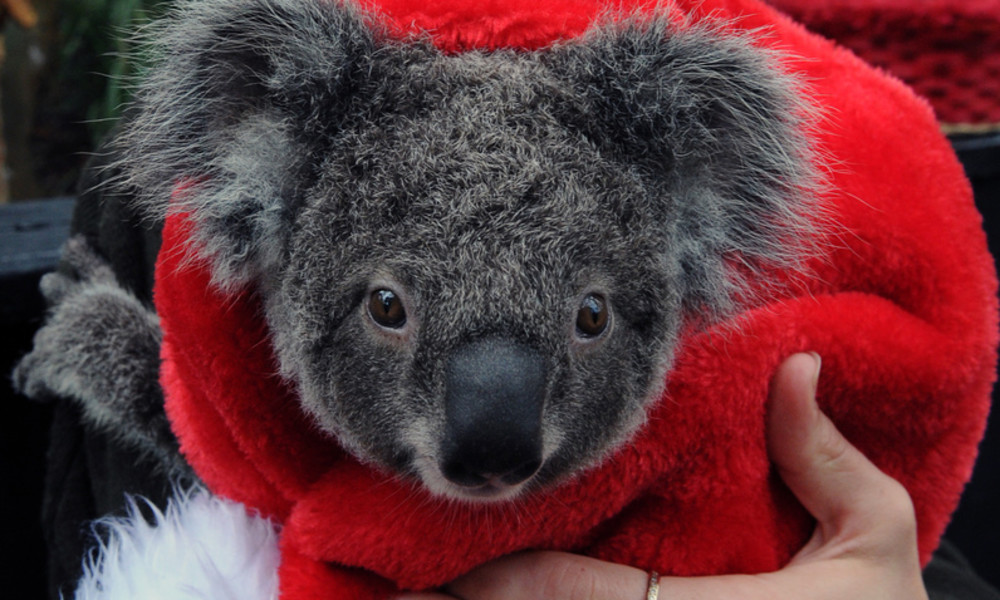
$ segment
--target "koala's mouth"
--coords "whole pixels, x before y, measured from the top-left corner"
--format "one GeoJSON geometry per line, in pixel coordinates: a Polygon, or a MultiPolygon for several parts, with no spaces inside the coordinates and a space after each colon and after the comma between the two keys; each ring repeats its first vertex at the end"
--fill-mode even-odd
{"type": "Polygon", "coordinates": [[[477,486],[457,486],[453,484],[449,486],[451,491],[450,496],[476,501],[484,501],[491,502],[511,499],[519,495],[523,490],[526,484],[524,483],[512,484],[514,485],[504,483],[501,479],[497,478],[486,482],[477,486]]]}
{"type": "MultiPolygon", "coordinates": [[[[510,500],[520,495],[522,491],[521,486],[500,486],[486,485],[480,488],[467,489],[462,489],[459,498],[466,501],[481,502],[497,502],[510,500]]],[[[453,498],[457,494],[452,494],[453,498]]]]}
{"type": "Polygon", "coordinates": [[[439,470],[450,485],[461,495],[469,498],[489,500],[510,498],[516,495],[523,489],[539,470],[541,463],[541,458],[531,459],[520,465],[501,474],[487,473],[476,473],[469,470],[465,461],[456,461],[439,466],[439,470]]]}
{"type": "Polygon", "coordinates": [[[416,474],[427,489],[433,494],[458,500],[477,502],[495,502],[513,499],[523,494],[527,489],[532,488],[541,467],[541,461],[532,461],[503,474],[481,473],[470,473],[460,466],[444,464],[435,457],[424,455],[414,461],[416,474]]]}

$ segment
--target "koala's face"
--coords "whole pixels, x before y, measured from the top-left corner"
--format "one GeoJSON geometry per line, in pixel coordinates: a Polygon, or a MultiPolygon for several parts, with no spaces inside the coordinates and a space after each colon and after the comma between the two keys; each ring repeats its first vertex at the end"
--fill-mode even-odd
{"type": "Polygon", "coordinates": [[[222,288],[252,284],[260,288],[282,373],[296,384],[304,409],[362,461],[418,479],[434,493],[460,499],[499,500],[553,484],[598,461],[630,437],[661,390],[682,324],[725,313],[744,292],[731,267],[793,267],[810,229],[809,160],[790,83],[767,54],[748,40],[707,27],[676,28],[661,19],[608,26],[576,41],[533,52],[443,54],[420,42],[392,42],[342,3],[287,0],[209,0],[185,5],[159,39],[164,58],[139,94],[139,113],[120,137],[123,179],[160,215],[174,181],[194,182],[173,202],[195,222],[194,235],[222,288]]]}
{"type": "Polygon", "coordinates": [[[503,498],[555,480],[591,463],[641,424],[646,404],[657,394],[675,340],[681,306],[677,266],[664,259],[670,246],[669,204],[650,202],[648,188],[627,164],[611,160],[557,118],[565,98],[537,62],[512,56],[502,61],[473,55],[432,62],[435,104],[403,116],[381,113],[379,121],[346,134],[324,162],[322,178],[310,191],[290,242],[292,250],[276,305],[292,335],[285,337],[283,364],[294,364],[305,407],[361,457],[418,477],[434,492],[462,498],[503,498]]]}

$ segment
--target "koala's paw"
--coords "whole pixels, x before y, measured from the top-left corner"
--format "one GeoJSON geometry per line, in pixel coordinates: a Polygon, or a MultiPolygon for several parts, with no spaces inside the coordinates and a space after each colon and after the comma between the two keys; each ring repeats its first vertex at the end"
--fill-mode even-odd
{"type": "Polygon", "coordinates": [[[26,356],[16,365],[11,377],[14,390],[29,398],[40,401],[47,401],[56,395],[45,383],[47,377],[44,373],[46,361],[42,356],[37,353],[33,352],[26,356]]]}
{"type": "Polygon", "coordinates": [[[49,314],[45,324],[35,335],[33,351],[23,359],[14,372],[14,384],[23,394],[40,399],[54,395],[71,397],[87,402],[116,406],[124,401],[123,396],[135,393],[150,393],[157,379],[160,333],[157,315],[117,282],[111,267],[90,247],[82,236],[76,236],[65,245],[62,260],[64,271],[44,275],[39,286],[49,305],[49,314]]]}
{"type": "Polygon", "coordinates": [[[177,455],[177,444],[164,413],[162,393],[158,383],[161,333],[157,315],[116,281],[112,269],[80,238],[74,238],[65,247],[64,262],[71,274],[55,273],[44,276],[40,285],[50,305],[49,317],[35,336],[33,349],[15,368],[13,378],[14,388],[30,398],[44,400],[60,397],[75,400],[80,406],[86,421],[158,456],[171,467],[177,455]]]}

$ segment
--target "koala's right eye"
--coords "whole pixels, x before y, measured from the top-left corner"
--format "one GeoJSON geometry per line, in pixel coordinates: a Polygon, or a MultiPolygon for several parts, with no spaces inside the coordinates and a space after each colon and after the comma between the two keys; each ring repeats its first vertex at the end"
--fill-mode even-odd
{"type": "Polygon", "coordinates": [[[609,313],[606,301],[600,294],[591,294],[584,298],[578,311],[576,325],[578,334],[584,338],[595,338],[601,335],[607,327],[609,319],[609,313]]]}
{"type": "Polygon", "coordinates": [[[368,303],[368,312],[372,319],[380,326],[393,329],[401,328],[406,322],[406,314],[401,299],[390,289],[378,289],[371,293],[368,303]]]}

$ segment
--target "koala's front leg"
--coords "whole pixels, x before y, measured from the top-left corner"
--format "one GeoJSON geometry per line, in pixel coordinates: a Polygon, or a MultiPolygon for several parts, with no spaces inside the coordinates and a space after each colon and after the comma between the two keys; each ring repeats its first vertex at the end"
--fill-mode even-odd
{"type": "Polygon", "coordinates": [[[87,422],[106,431],[158,460],[168,474],[174,476],[190,476],[190,469],[178,452],[178,444],[165,415],[162,392],[158,382],[161,333],[157,315],[118,283],[110,266],[89,247],[84,238],[75,236],[65,246],[63,260],[74,274],[51,273],[43,277],[40,288],[51,308],[47,321],[35,335],[33,350],[19,362],[13,374],[14,385],[23,394],[37,400],[65,397],[77,401],[87,422]]]}

